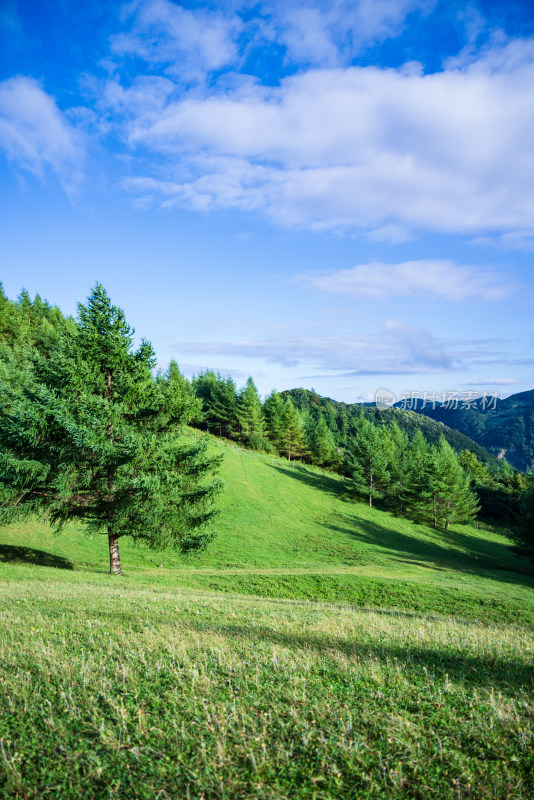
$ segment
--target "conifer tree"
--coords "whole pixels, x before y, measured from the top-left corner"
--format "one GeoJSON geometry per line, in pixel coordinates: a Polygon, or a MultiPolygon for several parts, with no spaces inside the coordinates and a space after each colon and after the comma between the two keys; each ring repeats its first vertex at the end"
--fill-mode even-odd
{"type": "Polygon", "coordinates": [[[268,438],[278,453],[282,455],[284,448],[284,401],[280,393],[273,390],[270,395],[266,398],[263,408],[266,426],[266,430],[268,438]]]}
{"type": "Polygon", "coordinates": [[[202,410],[201,417],[204,427],[209,431],[216,435],[232,438],[237,436],[239,424],[238,417],[238,401],[235,383],[231,377],[224,378],[210,369],[193,378],[193,387],[196,394],[202,401],[202,410]]]}
{"type": "Polygon", "coordinates": [[[410,496],[410,489],[413,469],[411,457],[410,443],[407,434],[394,422],[387,431],[389,441],[387,450],[388,454],[388,465],[389,479],[387,489],[389,503],[396,514],[400,516],[404,516],[410,496]]]}
{"type": "Polygon", "coordinates": [[[421,430],[417,429],[409,442],[407,455],[408,467],[408,474],[406,484],[406,498],[405,507],[407,516],[415,520],[426,518],[426,508],[424,497],[429,488],[431,469],[431,447],[425,438],[421,430]]]}
{"type": "Polygon", "coordinates": [[[238,398],[238,417],[240,428],[240,436],[243,442],[249,447],[253,449],[264,449],[266,442],[265,425],[260,397],[252,377],[249,377],[238,398]]]}
{"type": "Polygon", "coordinates": [[[283,449],[283,454],[287,457],[289,461],[304,458],[308,451],[303,421],[289,396],[284,402],[283,413],[281,422],[282,428],[282,437],[281,442],[283,449]]]}
{"type": "Polygon", "coordinates": [[[334,466],[339,460],[337,450],[332,432],[328,427],[324,417],[321,413],[310,431],[309,437],[309,446],[312,462],[320,466],[334,466]]]}
{"type": "Polygon", "coordinates": [[[470,488],[470,481],[458,461],[458,457],[442,435],[437,446],[431,448],[426,474],[426,482],[421,491],[422,508],[436,529],[441,523],[446,531],[452,522],[467,522],[475,516],[478,510],[477,500],[470,488]]]}
{"type": "Polygon", "coordinates": [[[370,506],[374,505],[373,501],[383,497],[389,478],[388,464],[389,460],[385,429],[374,425],[362,413],[357,420],[355,435],[347,449],[346,454],[347,489],[351,493],[367,499],[370,506]]]}
{"type": "Polygon", "coordinates": [[[120,309],[112,305],[103,287],[97,283],[86,305],[78,305],[78,325],[74,333],[63,333],[49,357],[40,359],[35,368],[34,384],[0,415],[0,522],[6,524],[21,516],[45,513],[58,528],[71,520],[80,520],[92,530],[108,536],[111,573],[120,574],[119,539],[127,535],[152,547],[171,545],[185,551],[205,546],[212,536],[205,526],[214,514],[213,500],[220,484],[210,476],[217,461],[207,456],[205,442],[186,442],[177,436],[194,411],[196,401],[188,391],[176,365],[172,364],[166,376],[153,379],[154,355],[151,345],[144,339],[136,351],[132,346],[133,333],[120,309]]]}

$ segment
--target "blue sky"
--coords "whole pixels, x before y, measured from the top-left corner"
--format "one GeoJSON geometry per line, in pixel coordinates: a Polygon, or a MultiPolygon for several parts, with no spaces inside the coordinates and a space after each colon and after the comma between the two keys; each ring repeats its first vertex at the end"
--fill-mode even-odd
{"type": "Polygon", "coordinates": [[[239,385],[251,373],[262,393],[302,385],[347,402],[371,398],[379,386],[402,391],[499,391],[502,396],[534,387],[533,325],[534,187],[534,10],[531,2],[400,0],[214,2],[33,0],[2,0],[0,7],[0,122],[1,280],[12,298],[24,287],[73,314],[96,280],[102,281],[138,332],[153,342],[162,368],[174,357],[188,376],[207,366],[233,375],[239,385]]]}

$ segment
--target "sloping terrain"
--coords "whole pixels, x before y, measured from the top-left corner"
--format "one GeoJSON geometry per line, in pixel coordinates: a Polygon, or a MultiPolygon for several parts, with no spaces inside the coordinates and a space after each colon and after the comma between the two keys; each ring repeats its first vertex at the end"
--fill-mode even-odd
{"type": "Polygon", "coordinates": [[[216,540],[203,555],[187,559],[169,551],[153,553],[122,540],[123,577],[107,576],[106,537],[87,537],[73,526],[57,537],[42,523],[34,522],[0,531],[0,796],[8,798],[151,798],[313,800],[376,798],[384,799],[531,798],[534,792],[534,709],[532,705],[534,637],[534,582],[529,563],[510,554],[501,535],[465,525],[443,534],[344,499],[342,481],[336,476],[227,446],[221,473],[226,483],[216,540]]]}
{"type": "MultiPolygon", "coordinates": [[[[472,526],[456,526],[447,532],[437,531],[345,499],[343,479],[336,475],[245,450],[212,438],[215,452],[225,451],[221,474],[226,486],[221,499],[222,510],[213,527],[218,535],[205,553],[184,557],[172,551],[154,552],[134,545],[126,539],[121,540],[121,553],[125,580],[185,585],[235,592],[298,598],[303,597],[371,605],[386,605],[473,615],[527,619],[534,608],[527,601],[534,584],[530,563],[510,553],[507,540],[500,534],[472,526]]],[[[0,531],[0,557],[4,562],[66,566],[76,572],[107,573],[107,537],[88,536],[73,526],[57,537],[45,524],[34,522],[0,531]]]]}

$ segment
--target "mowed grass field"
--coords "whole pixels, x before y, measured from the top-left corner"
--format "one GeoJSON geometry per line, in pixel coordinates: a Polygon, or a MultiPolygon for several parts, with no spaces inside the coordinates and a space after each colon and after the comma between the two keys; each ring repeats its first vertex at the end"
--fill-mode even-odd
{"type": "Polygon", "coordinates": [[[227,447],[221,472],[226,484],[215,540],[206,553],[186,559],[172,552],[153,553],[121,540],[122,578],[109,577],[105,537],[88,537],[72,526],[58,537],[38,521],[0,530],[0,797],[42,798],[431,798],[534,798],[534,578],[529,563],[512,555],[501,535],[465,525],[440,533],[344,499],[341,479],[317,470],[227,447]]]}

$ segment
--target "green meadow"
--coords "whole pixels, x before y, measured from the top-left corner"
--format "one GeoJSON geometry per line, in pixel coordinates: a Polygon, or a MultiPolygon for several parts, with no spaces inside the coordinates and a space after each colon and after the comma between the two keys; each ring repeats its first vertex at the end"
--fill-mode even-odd
{"type": "Polygon", "coordinates": [[[37,520],[0,530],[0,797],[41,798],[335,798],[532,798],[534,794],[534,578],[530,563],[511,554],[501,533],[482,527],[456,526],[445,534],[345,499],[340,477],[212,440],[212,447],[225,453],[220,475],[226,483],[216,524],[217,538],[203,554],[185,557],[171,551],[152,552],[121,539],[122,577],[109,577],[106,537],[89,536],[73,525],[58,536],[37,520]]]}

